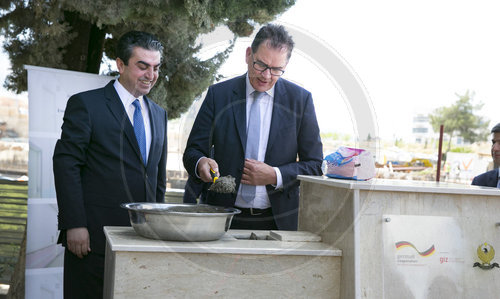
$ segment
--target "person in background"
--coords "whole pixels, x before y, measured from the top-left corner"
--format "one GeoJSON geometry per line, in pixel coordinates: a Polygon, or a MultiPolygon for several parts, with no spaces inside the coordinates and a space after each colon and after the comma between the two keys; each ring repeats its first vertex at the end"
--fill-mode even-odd
{"type": "Polygon", "coordinates": [[[491,153],[493,160],[494,165],[494,169],[490,171],[484,173],[475,177],[472,182],[472,185],[482,186],[495,187],[500,188],[499,172],[500,162],[500,123],[499,123],[493,127],[491,131],[491,143],[492,141],[491,149],[491,153]]]}
{"type": "Polygon", "coordinates": [[[213,85],[209,89],[192,128],[183,157],[184,166],[191,177],[198,183],[212,181],[210,173],[211,169],[218,175],[230,175],[236,179],[236,193],[227,194],[215,193],[209,190],[204,195],[203,202],[213,205],[238,208],[243,212],[232,219],[231,229],[263,229],[298,230],[299,183],[296,175],[321,175],[322,153],[322,145],[311,93],[295,84],[281,78],[290,59],[294,45],[292,38],[282,26],[268,24],[260,29],[246,53],[247,74],[213,85]],[[213,160],[211,153],[213,147],[213,160]]]}
{"type": "Polygon", "coordinates": [[[53,157],[53,167],[58,207],[59,242],[65,247],[64,262],[64,298],[102,298],[103,292],[105,245],[104,226],[130,226],[128,211],[120,207],[121,203],[136,202],[164,202],[166,182],[167,136],[167,112],[145,96],[157,82],[163,47],[154,35],[144,32],[132,31],[123,35],[118,41],[116,62],[119,73],[119,78],[110,82],[105,87],[76,94],[69,98],[65,111],[61,137],[56,144],[53,157]]]}

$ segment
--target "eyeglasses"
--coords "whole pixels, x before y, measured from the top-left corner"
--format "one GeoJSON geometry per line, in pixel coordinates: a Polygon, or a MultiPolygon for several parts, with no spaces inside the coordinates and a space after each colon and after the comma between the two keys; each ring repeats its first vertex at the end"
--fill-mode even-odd
{"type": "MultiPolygon", "coordinates": [[[[272,76],[279,76],[283,75],[285,71],[277,67],[271,67],[264,63],[259,61],[253,61],[253,68],[258,71],[262,73],[269,69],[272,76]]],[[[252,54],[252,58],[253,60],[253,56],[252,54]]]]}

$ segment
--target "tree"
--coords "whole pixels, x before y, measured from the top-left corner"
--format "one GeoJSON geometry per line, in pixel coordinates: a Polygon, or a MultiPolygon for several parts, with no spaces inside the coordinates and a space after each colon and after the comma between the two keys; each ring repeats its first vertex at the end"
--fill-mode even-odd
{"type": "Polygon", "coordinates": [[[94,73],[98,73],[104,55],[111,59],[115,58],[114,49],[117,39],[124,33],[130,30],[143,30],[157,35],[164,45],[164,60],[160,69],[160,77],[151,95],[156,102],[167,110],[171,119],[176,118],[189,107],[194,99],[219,77],[217,71],[229,54],[237,37],[250,35],[256,25],[269,22],[294,4],[296,0],[279,0],[269,1],[247,0],[126,0],[119,1],[103,0],[90,1],[84,0],[18,0],[8,1],[0,0],[0,32],[5,38],[3,47],[8,53],[13,70],[7,77],[3,86],[18,93],[27,90],[27,75],[22,65],[26,64],[94,73]],[[225,50],[202,62],[196,55],[202,45],[198,45],[196,41],[199,35],[211,32],[218,26],[227,26],[234,34],[234,39],[225,50]]]}
{"type": "Polygon", "coordinates": [[[442,107],[435,109],[433,113],[429,115],[430,122],[435,132],[439,132],[440,128],[440,125],[443,125],[443,132],[449,136],[449,139],[446,152],[447,154],[450,150],[453,136],[457,135],[462,137],[466,141],[471,143],[487,139],[489,122],[481,117],[475,114],[475,112],[481,109],[483,105],[482,103],[474,104],[474,93],[467,92],[463,95],[456,94],[459,98],[454,104],[449,107],[442,107]]]}

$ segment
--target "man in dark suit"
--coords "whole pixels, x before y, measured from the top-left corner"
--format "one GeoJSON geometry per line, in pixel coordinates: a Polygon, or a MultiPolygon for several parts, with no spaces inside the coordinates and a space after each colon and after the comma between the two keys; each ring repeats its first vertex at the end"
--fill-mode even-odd
{"type": "Polygon", "coordinates": [[[102,226],[130,226],[128,211],[120,207],[121,203],[136,202],[164,202],[166,180],[167,138],[166,134],[167,118],[166,111],[146,97],[158,78],[158,71],[161,61],[162,45],[153,35],[144,32],[132,31],[123,35],[118,42],[116,63],[120,74],[119,78],[108,83],[105,87],[76,94],[69,99],[65,111],[61,137],[56,144],[53,159],[53,166],[59,213],[58,217],[60,233],[59,240],[65,247],[64,272],[64,298],[100,298],[103,294],[105,239],[102,226]]]}
{"type": "Polygon", "coordinates": [[[242,214],[234,216],[231,228],[244,229],[267,229],[296,230],[298,225],[299,182],[296,178],[298,174],[321,175],[322,146],[311,93],[300,87],[280,77],[288,63],[294,44],[287,31],[281,26],[269,24],[260,29],[251,46],[246,51],[247,74],[235,78],[210,87],[198,114],[189,137],[183,159],[184,165],[190,176],[200,182],[211,182],[210,168],[218,175],[230,175],[236,178],[236,194],[220,194],[209,191],[205,193],[204,202],[214,205],[236,207],[242,210],[242,214]],[[212,145],[214,152],[213,159],[209,158],[212,145]]]}
{"type": "Polygon", "coordinates": [[[491,153],[494,164],[494,169],[492,170],[477,176],[473,179],[472,184],[473,185],[483,186],[494,187],[500,188],[499,172],[500,162],[500,123],[499,123],[493,127],[491,131],[492,140],[491,153]]]}

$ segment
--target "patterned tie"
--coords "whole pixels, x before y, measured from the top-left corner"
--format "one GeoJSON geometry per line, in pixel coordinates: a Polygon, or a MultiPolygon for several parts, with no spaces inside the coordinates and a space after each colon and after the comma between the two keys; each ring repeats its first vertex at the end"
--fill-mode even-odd
{"type": "Polygon", "coordinates": [[[134,130],[139,146],[141,154],[143,159],[144,165],[146,165],[146,140],[144,123],[142,115],[140,103],[138,99],[136,99],[132,104],[134,105],[135,109],[133,117],[134,125],[134,130]]]}
{"type": "MultiPolygon", "coordinates": [[[[247,140],[245,154],[245,158],[255,159],[256,160],[258,159],[258,155],[260,136],[260,107],[259,103],[265,93],[256,91],[254,93],[254,101],[251,106],[248,123],[247,130],[247,140]]],[[[248,203],[253,201],[255,196],[256,190],[256,186],[243,184],[241,185],[242,197],[248,203]]]]}

